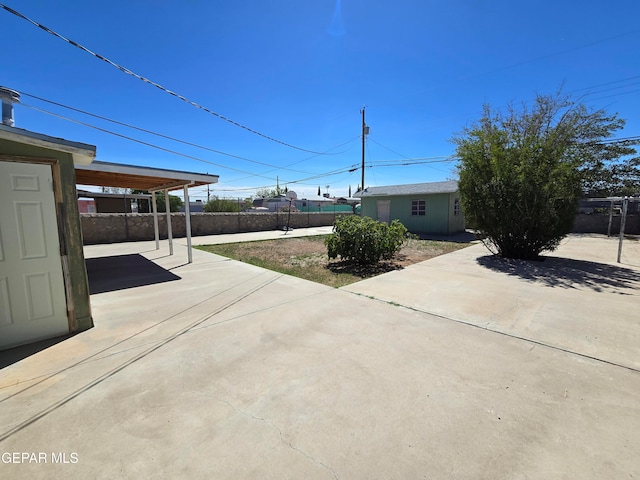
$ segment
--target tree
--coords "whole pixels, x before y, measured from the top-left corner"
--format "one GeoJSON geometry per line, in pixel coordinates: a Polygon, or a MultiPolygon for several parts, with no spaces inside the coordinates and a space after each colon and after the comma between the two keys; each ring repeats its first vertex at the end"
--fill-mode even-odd
{"type": "Polygon", "coordinates": [[[523,106],[518,111],[511,105],[506,113],[496,112],[488,105],[484,106],[482,118],[452,138],[457,147],[459,184],[462,206],[468,223],[477,229],[490,249],[505,258],[537,259],[542,251],[555,249],[559,243],[571,230],[586,173],[604,160],[612,161],[630,152],[626,149],[602,141],[624,126],[624,121],[601,110],[593,111],[557,93],[550,96],[538,95],[532,108],[523,106]]]}
{"type": "MultiPolygon", "coordinates": [[[[137,199],[138,209],[138,213],[152,213],[151,200],[150,198],[148,199],[137,199]]],[[[149,192],[145,190],[131,189],[130,192],[132,194],[142,194],[149,195],[149,192]]]]}
{"type": "Polygon", "coordinates": [[[277,185],[275,189],[271,189],[267,188],[259,189],[256,192],[256,198],[274,198],[287,193],[288,190],[285,186],[284,190],[277,185]]]}
{"type": "MultiPolygon", "coordinates": [[[[183,204],[183,200],[179,197],[173,195],[169,195],[169,203],[171,212],[179,212],[183,204]]],[[[165,201],[165,196],[163,192],[155,192],[156,200],[157,212],[166,212],[165,201]]]]}
{"type": "MultiPolygon", "coordinates": [[[[171,212],[179,212],[183,204],[183,200],[179,197],[171,195],[169,195],[171,212]]],[[[157,212],[166,212],[165,205],[165,197],[163,192],[155,192],[157,212]]],[[[150,203],[151,203],[151,200],[138,200],[139,206],[139,210],[142,205],[142,209],[151,212],[152,210],[150,203]]],[[[132,194],[144,194],[149,195],[149,192],[145,190],[133,189],[131,191],[132,194]]]]}
{"type": "Polygon", "coordinates": [[[232,199],[221,199],[215,196],[205,203],[203,208],[205,212],[237,212],[241,211],[243,205],[239,203],[239,201],[232,199]]]}
{"type": "Polygon", "coordinates": [[[264,188],[265,189],[258,189],[256,192],[256,198],[271,198],[275,195],[272,194],[275,193],[275,190],[268,189],[264,188]]]}
{"type": "MultiPolygon", "coordinates": [[[[640,157],[631,157],[629,158],[607,162],[602,160],[586,167],[583,171],[583,192],[586,197],[631,196],[636,196],[640,194],[640,157]]],[[[619,148],[636,152],[631,146],[640,143],[637,139],[635,142],[631,141],[621,141],[616,143],[619,148]]]]}

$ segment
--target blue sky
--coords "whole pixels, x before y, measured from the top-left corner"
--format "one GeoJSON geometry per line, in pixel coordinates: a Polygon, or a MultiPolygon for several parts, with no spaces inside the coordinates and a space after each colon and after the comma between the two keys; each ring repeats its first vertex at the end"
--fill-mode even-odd
{"type": "MultiPolygon", "coordinates": [[[[640,135],[640,3],[635,0],[539,0],[535,2],[496,0],[251,0],[137,0],[105,2],[6,0],[7,6],[127,68],[243,126],[297,148],[287,147],[213,116],[127,74],[1,9],[0,20],[6,50],[0,65],[0,84],[26,94],[14,112],[18,127],[97,146],[97,160],[217,174],[221,179],[211,192],[222,197],[249,196],[259,187],[286,186],[301,195],[315,195],[318,188],[333,195],[346,195],[350,184],[354,193],[361,180],[361,108],[366,105],[366,119],[371,131],[366,143],[365,186],[439,181],[456,176],[453,162],[441,161],[455,152],[449,138],[478,117],[484,102],[500,109],[562,88],[594,108],[604,108],[628,121],[621,137],[640,135]],[[235,156],[228,156],[136,131],[38,100],[35,96],[235,156]],[[176,155],[39,112],[33,106],[205,161],[176,155]]],[[[193,189],[192,196],[205,199],[207,189],[193,189]]]]}

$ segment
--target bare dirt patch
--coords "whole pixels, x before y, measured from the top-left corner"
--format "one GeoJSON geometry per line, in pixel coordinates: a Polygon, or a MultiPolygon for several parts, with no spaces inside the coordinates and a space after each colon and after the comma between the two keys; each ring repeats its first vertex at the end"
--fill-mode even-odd
{"type": "Polygon", "coordinates": [[[443,241],[423,240],[410,239],[393,259],[376,265],[363,267],[338,260],[329,260],[324,242],[325,236],[314,236],[229,244],[211,245],[199,247],[203,250],[273,270],[331,286],[338,287],[394,270],[463,248],[469,244],[443,241]]]}

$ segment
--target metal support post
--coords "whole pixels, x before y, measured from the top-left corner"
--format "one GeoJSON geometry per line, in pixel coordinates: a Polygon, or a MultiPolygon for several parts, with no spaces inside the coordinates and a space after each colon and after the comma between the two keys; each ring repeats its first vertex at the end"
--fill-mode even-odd
{"type": "Polygon", "coordinates": [[[169,254],[173,256],[173,240],[172,231],[171,214],[170,209],[169,192],[166,188],[164,191],[165,199],[166,218],[167,226],[167,230],[169,246],[169,254]]]}
{"type": "Polygon", "coordinates": [[[628,210],[629,198],[625,197],[623,202],[623,206],[621,222],[620,231],[619,243],[617,261],[619,264],[621,260],[622,246],[624,237],[624,233],[626,221],[627,211],[628,210]]]}

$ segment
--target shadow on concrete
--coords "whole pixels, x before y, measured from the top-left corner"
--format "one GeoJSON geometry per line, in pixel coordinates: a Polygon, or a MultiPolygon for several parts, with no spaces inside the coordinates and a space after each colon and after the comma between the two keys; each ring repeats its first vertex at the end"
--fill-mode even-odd
{"type": "MultiPolygon", "coordinates": [[[[405,267],[393,260],[389,261],[382,261],[373,265],[359,265],[355,263],[347,261],[330,261],[325,267],[334,274],[347,274],[357,276],[364,279],[376,276],[396,270],[401,270],[405,267]]],[[[399,254],[394,258],[397,260],[402,256],[399,254]]]]}
{"type": "Polygon", "coordinates": [[[32,355],[37,353],[65,340],[75,335],[73,334],[67,334],[65,335],[28,344],[0,351],[0,369],[2,369],[32,355]]]}
{"type": "Polygon", "coordinates": [[[166,270],[139,254],[124,255],[92,258],[86,259],[86,264],[90,290],[90,294],[95,294],[172,281],[181,279],[180,277],[166,270]]]}
{"type": "Polygon", "coordinates": [[[613,289],[623,289],[628,291],[618,291],[617,293],[625,295],[633,295],[640,291],[640,272],[623,267],[595,262],[555,257],[542,257],[544,261],[533,261],[506,259],[497,256],[487,255],[477,259],[478,263],[486,268],[550,287],[572,288],[585,287],[597,292],[602,292],[613,289]]]}

